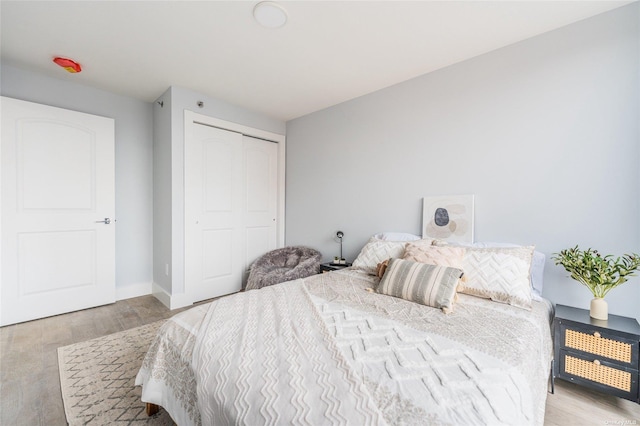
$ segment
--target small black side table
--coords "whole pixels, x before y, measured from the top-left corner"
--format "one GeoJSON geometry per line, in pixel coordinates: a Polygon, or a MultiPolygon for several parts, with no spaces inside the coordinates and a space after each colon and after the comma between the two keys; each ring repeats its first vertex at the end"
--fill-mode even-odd
{"type": "Polygon", "coordinates": [[[320,272],[322,273],[334,271],[343,269],[352,265],[351,263],[341,264],[328,263],[324,263],[320,265],[320,272]]]}
{"type": "Polygon", "coordinates": [[[639,403],[640,403],[639,380],[640,362],[639,358],[640,346],[640,325],[635,319],[610,314],[607,321],[590,318],[588,310],[575,308],[557,304],[554,321],[554,350],[553,379],[558,378],[566,380],[639,403]]]}

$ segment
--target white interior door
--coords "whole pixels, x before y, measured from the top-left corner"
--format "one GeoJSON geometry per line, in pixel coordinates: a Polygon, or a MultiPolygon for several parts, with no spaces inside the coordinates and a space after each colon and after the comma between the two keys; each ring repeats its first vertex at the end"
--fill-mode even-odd
{"type": "Polygon", "coordinates": [[[114,121],[111,119],[3,97],[2,102],[1,182],[2,200],[0,228],[1,239],[0,324],[5,325],[115,302],[114,147],[114,121]]]}
{"type": "Polygon", "coordinates": [[[278,171],[278,144],[245,136],[239,133],[191,122],[186,124],[189,128],[185,148],[185,288],[195,302],[240,291],[248,264],[258,256],[277,246],[278,171]]]}

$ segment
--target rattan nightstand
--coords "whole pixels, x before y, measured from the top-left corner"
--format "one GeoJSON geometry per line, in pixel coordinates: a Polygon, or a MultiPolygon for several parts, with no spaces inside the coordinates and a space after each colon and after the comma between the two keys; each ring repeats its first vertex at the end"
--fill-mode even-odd
{"type": "Polygon", "coordinates": [[[558,378],[566,380],[640,403],[639,386],[638,387],[640,364],[639,357],[640,335],[640,326],[635,319],[611,315],[607,321],[593,319],[589,315],[589,311],[557,304],[554,321],[554,358],[553,379],[558,378]]]}

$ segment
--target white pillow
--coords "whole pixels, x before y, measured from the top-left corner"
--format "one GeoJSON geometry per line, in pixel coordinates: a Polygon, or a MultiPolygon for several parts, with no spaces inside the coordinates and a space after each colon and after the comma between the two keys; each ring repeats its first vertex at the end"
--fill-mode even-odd
{"type": "Polygon", "coordinates": [[[362,249],[357,257],[352,264],[353,268],[362,270],[370,274],[376,275],[376,268],[378,264],[390,258],[400,258],[404,253],[406,243],[401,241],[388,241],[382,240],[372,237],[362,249]]]}
{"type": "Polygon", "coordinates": [[[376,234],[372,237],[380,240],[393,241],[412,241],[419,240],[423,237],[409,233],[389,232],[384,232],[376,234]]]}
{"type": "Polygon", "coordinates": [[[532,296],[530,279],[532,258],[534,249],[533,245],[524,247],[497,247],[487,248],[465,247],[465,254],[463,260],[463,269],[466,280],[460,283],[459,292],[490,299],[494,301],[504,303],[526,309],[531,309],[532,296]]]}
{"type": "MultiPolygon", "coordinates": [[[[532,261],[530,278],[532,289],[532,296],[533,300],[542,300],[544,272],[546,257],[544,253],[534,250],[532,261]]],[[[524,247],[520,245],[509,243],[479,242],[473,243],[448,242],[437,241],[433,244],[440,245],[452,245],[466,247],[484,248],[501,247],[524,247]]]]}

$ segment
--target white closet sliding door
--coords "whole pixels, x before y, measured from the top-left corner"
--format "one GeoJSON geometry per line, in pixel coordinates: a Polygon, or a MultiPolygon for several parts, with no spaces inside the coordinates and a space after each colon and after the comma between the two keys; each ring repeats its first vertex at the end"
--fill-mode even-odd
{"type": "Polygon", "coordinates": [[[278,147],[277,143],[246,136],[240,133],[193,122],[186,122],[185,165],[185,289],[194,302],[240,291],[247,267],[258,255],[277,247],[278,181],[278,147]]]}
{"type": "Polygon", "coordinates": [[[277,245],[277,218],[278,184],[277,180],[278,174],[278,143],[269,142],[243,135],[244,163],[244,191],[246,198],[244,232],[244,270],[246,271],[253,261],[268,251],[275,249],[277,245]]]}

